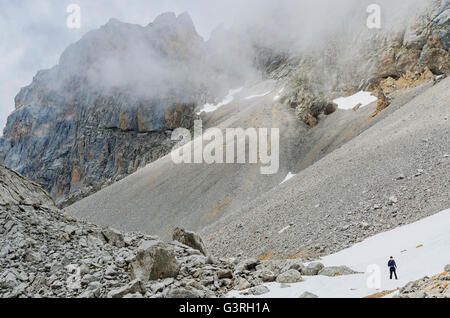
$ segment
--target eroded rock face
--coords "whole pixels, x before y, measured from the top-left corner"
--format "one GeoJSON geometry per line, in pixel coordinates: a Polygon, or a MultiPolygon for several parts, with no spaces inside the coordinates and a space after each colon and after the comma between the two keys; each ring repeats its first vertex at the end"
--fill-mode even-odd
{"type": "Polygon", "coordinates": [[[291,269],[287,271],[283,273],[282,273],[277,277],[276,281],[279,283],[288,283],[286,284],[292,283],[296,283],[302,281],[302,278],[300,272],[296,271],[298,270],[291,269]]]}
{"type": "Polygon", "coordinates": [[[195,70],[201,73],[200,66],[204,52],[204,42],[196,32],[192,22],[187,15],[164,14],[146,27],[128,24],[112,20],[98,30],[90,32],[78,42],[68,47],[62,55],[58,65],[48,70],[39,71],[29,86],[22,88],[15,99],[15,111],[9,116],[3,137],[0,141],[0,163],[9,167],[42,185],[59,203],[70,193],[73,200],[96,191],[103,185],[109,184],[134,172],[138,169],[168,153],[173,145],[170,139],[171,131],[177,127],[191,128],[195,117],[194,108],[209,90],[214,91],[214,85],[210,78],[195,75],[195,70]]]}
{"type": "Polygon", "coordinates": [[[175,241],[181,242],[183,244],[191,247],[195,249],[200,251],[203,255],[206,255],[206,249],[202,240],[200,236],[194,232],[190,232],[180,228],[176,228],[173,233],[172,239],[175,241]]]}

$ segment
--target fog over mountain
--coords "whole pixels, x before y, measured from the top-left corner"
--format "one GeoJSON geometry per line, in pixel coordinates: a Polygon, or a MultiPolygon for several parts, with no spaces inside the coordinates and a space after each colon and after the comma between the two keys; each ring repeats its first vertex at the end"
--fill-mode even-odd
{"type": "MultiPolygon", "coordinates": [[[[126,5],[122,2],[80,2],[81,30],[69,30],[66,26],[66,5],[48,1],[41,7],[7,3],[3,5],[3,24],[12,26],[11,33],[3,33],[2,50],[12,49],[4,62],[2,104],[5,116],[13,103],[16,109],[9,117],[0,142],[0,159],[2,163],[37,181],[55,197],[62,199],[67,194],[87,186],[97,186],[122,178],[167,153],[170,143],[166,134],[178,127],[192,128],[196,109],[203,104],[220,102],[229,91],[269,77],[283,79],[288,87],[282,100],[296,110],[301,121],[314,125],[320,113],[330,113],[332,96],[369,86],[380,58],[380,51],[422,12],[427,1],[381,1],[381,29],[369,29],[367,23],[369,1],[350,0],[343,2],[330,1],[252,0],[243,2],[223,1],[213,5],[205,2],[154,2],[134,2],[136,6],[126,5]],[[41,13],[42,17],[35,16],[15,22],[14,17],[28,13],[41,13]],[[31,71],[44,64],[44,69],[38,71],[29,85],[18,89],[31,80],[31,71]],[[151,133],[144,141],[132,135],[151,133]],[[171,8],[174,12],[155,12],[171,8]],[[13,102],[11,92],[14,88],[16,94],[13,102]],[[66,46],[59,58],[54,57],[66,46]],[[36,48],[36,43],[47,44],[36,48]]],[[[406,57],[408,66],[418,57],[406,57]]],[[[388,76],[398,73],[394,66],[394,74],[389,70],[388,76]]]]}
{"type": "MultiPolygon", "coordinates": [[[[51,67],[57,63],[60,54],[69,44],[74,42],[87,32],[104,24],[111,18],[134,24],[138,24],[144,27],[162,12],[171,11],[180,14],[187,11],[192,18],[197,31],[206,42],[211,34],[221,33],[216,28],[223,23],[228,33],[222,39],[208,43],[215,48],[216,57],[224,58],[221,63],[228,66],[240,63],[240,74],[251,71],[250,63],[242,64],[242,58],[250,62],[254,59],[251,50],[254,44],[273,46],[280,50],[305,50],[311,45],[319,45],[330,38],[332,34],[344,30],[351,34],[365,30],[366,8],[371,1],[338,1],[281,0],[213,1],[139,1],[126,2],[120,1],[78,1],[81,11],[81,29],[67,29],[66,24],[66,8],[70,1],[60,1],[44,0],[37,4],[31,1],[21,2],[0,1],[0,51],[3,57],[0,75],[1,82],[0,91],[1,127],[5,123],[7,115],[13,108],[13,99],[21,87],[30,83],[32,77],[37,70],[51,67]],[[251,41],[243,42],[243,38],[251,41]]],[[[117,78],[113,75],[120,71],[123,81],[133,74],[139,83],[149,72],[161,74],[165,67],[163,63],[149,63],[148,56],[140,56],[137,46],[128,51],[128,61],[133,61],[137,64],[124,63],[124,67],[119,67],[111,60],[103,60],[103,72],[94,71],[105,76],[96,80],[117,85],[117,78]],[[142,67],[144,60],[147,68],[141,72],[135,72],[135,65],[142,67]]],[[[402,1],[384,1],[378,1],[382,8],[383,28],[392,30],[393,23],[402,24],[414,19],[408,19],[429,2],[416,0],[402,1]]],[[[197,64],[204,64],[204,60],[199,59],[197,64]]],[[[173,82],[172,76],[165,79],[173,82]]]]}

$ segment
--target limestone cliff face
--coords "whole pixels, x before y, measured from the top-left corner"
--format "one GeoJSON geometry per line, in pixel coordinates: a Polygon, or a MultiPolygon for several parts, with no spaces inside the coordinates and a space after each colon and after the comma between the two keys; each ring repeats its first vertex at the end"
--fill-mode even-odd
{"type": "Polygon", "coordinates": [[[95,187],[116,180],[133,172],[148,163],[168,153],[171,148],[170,131],[178,127],[190,128],[195,118],[194,108],[206,90],[213,91],[212,84],[208,87],[195,72],[201,62],[204,42],[197,34],[189,16],[184,14],[177,17],[171,13],[162,15],[146,27],[122,23],[113,19],[98,30],[88,33],[78,42],[70,46],[62,55],[58,65],[49,70],[39,71],[29,86],[23,88],[15,98],[15,111],[9,116],[3,137],[0,141],[0,162],[40,184],[55,198],[59,199],[86,187],[95,187]]]}
{"type": "MultiPolygon", "coordinates": [[[[450,0],[435,0],[420,16],[412,18],[409,25],[405,25],[394,29],[384,28],[380,30],[371,30],[363,28],[345,33],[345,28],[337,28],[335,34],[330,34],[329,38],[325,45],[320,47],[315,51],[300,55],[289,56],[279,63],[272,73],[273,78],[288,77],[289,81],[282,98],[287,104],[296,109],[299,119],[311,126],[315,125],[320,114],[328,114],[333,108],[332,100],[338,97],[355,93],[360,90],[368,90],[379,94],[381,101],[394,90],[414,85],[441,75],[446,76],[450,75],[450,55],[449,51],[450,29],[450,0]]],[[[388,104],[380,102],[380,110],[388,104]]]]}

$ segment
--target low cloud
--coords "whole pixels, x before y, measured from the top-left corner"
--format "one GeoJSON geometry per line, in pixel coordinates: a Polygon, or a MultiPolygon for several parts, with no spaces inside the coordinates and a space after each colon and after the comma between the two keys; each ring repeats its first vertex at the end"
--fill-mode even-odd
{"type": "MultiPolygon", "coordinates": [[[[328,41],[331,35],[339,34],[343,39],[350,38],[365,28],[366,8],[373,1],[359,0],[336,1],[332,0],[245,0],[207,1],[163,0],[143,1],[100,0],[96,1],[84,0],[61,1],[51,0],[29,1],[0,1],[0,52],[2,56],[2,65],[0,73],[0,126],[4,126],[7,116],[14,108],[14,97],[21,87],[30,83],[37,70],[51,67],[57,63],[60,55],[69,44],[78,40],[88,31],[98,28],[112,18],[116,18],[122,21],[145,26],[162,12],[171,11],[179,14],[185,11],[189,12],[199,34],[207,41],[211,33],[222,22],[229,36],[213,45],[214,59],[221,60],[222,66],[229,65],[242,73],[251,72],[252,52],[252,44],[257,43],[295,52],[300,52],[319,46],[328,41]],[[82,24],[79,30],[66,28],[66,7],[71,3],[77,3],[81,9],[82,24]]],[[[383,28],[392,30],[413,20],[416,13],[421,11],[430,1],[418,0],[379,0],[383,16],[383,28]]],[[[114,59],[104,61],[103,70],[97,80],[107,82],[115,78],[113,74],[121,74],[121,80],[132,78],[134,82],[145,81],[147,74],[164,74],[164,65],[150,65],[142,72],[135,72],[140,60],[149,57],[132,50],[129,57],[136,63],[117,68],[114,59]]],[[[166,81],[177,81],[169,76],[166,81]]]]}

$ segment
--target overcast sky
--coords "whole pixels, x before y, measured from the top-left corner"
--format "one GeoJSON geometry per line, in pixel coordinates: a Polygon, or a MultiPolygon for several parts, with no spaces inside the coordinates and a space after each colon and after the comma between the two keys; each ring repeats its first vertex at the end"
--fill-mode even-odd
{"type": "MultiPolygon", "coordinates": [[[[31,83],[32,78],[38,70],[49,68],[57,64],[59,56],[67,46],[81,38],[83,34],[104,24],[113,17],[125,22],[146,25],[153,21],[155,17],[164,12],[171,11],[178,14],[188,10],[199,33],[206,39],[214,28],[221,23],[231,25],[237,13],[244,14],[246,9],[238,6],[244,1],[234,0],[219,1],[215,0],[0,0],[0,113],[0,130],[2,131],[9,113],[14,110],[14,97],[22,87],[31,83]],[[66,21],[69,14],[66,10],[68,5],[74,3],[81,7],[81,29],[69,29],[66,25],[66,21]]],[[[248,4],[257,0],[246,0],[246,8],[251,8],[248,4]]]]}

